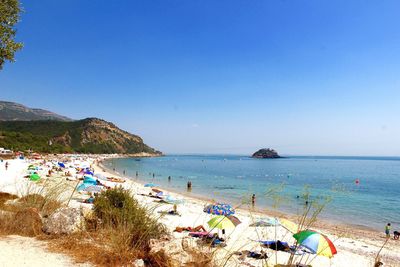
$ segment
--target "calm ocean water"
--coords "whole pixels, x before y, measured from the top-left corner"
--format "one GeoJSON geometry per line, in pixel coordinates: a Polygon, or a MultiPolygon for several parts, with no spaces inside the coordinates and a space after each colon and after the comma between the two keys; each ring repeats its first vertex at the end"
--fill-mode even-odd
{"type": "Polygon", "coordinates": [[[191,194],[221,201],[228,201],[235,206],[246,201],[250,200],[251,194],[256,193],[257,207],[293,213],[298,213],[302,211],[304,206],[303,194],[307,187],[311,194],[310,201],[319,201],[326,196],[333,198],[320,217],[334,221],[364,226],[381,230],[387,222],[391,222],[395,229],[400,228],[400,158],[348,157],[293,157],[278,159],[254,159],[244,156],[194,155],[171,155],[159,158],[125,159],[112,159],[105,162],[106,166],[121,173],[125,170],[127,176],[135,179],[136,170],[139,174],[139,180],[146,182],[153,182],[164,188],[185,192],[187,181],[192,181],[192,189],[191,194]],[[168,182],[167,176],[171,176],[171,182],[168,182]]]}

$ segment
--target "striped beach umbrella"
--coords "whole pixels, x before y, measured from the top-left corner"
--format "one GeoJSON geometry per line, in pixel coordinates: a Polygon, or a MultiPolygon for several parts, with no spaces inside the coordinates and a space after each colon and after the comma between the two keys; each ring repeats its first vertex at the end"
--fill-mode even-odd
{"type": "Polygon", "coordinates": [[[318,255],[325,256],[331,258],[335,254],[337,254],[337,250],[332,242],[329,238],[322,234],[314,231],[309,230],[305,230],[297,233],[292,236],[297,240],[297,241],[300,245],[310,250],[318,255]]]}

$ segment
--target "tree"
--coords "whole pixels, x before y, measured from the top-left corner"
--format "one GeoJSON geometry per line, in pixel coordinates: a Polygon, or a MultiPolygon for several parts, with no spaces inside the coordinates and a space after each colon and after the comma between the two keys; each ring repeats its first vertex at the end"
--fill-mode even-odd
{"type": "Polygon", "coordinates": [[[23,44],[14,40],[16,32],[15,25],[19,20],[21,11],[22,11],[19,0],[0,0],[0,70],[2,69],[5,61],[15,62],[14,57],[15,52],[22,48],[23,44]]]}

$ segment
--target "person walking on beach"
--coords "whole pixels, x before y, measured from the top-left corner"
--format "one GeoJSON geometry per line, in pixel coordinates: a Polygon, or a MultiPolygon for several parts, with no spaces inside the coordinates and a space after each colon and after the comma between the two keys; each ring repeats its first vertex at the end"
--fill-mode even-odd
{"type": "Polygon", "coordinates": [[[255,199],[256,197],[254,193],[251,198],[252,205],[254,208],[255,204],[255,199]]]}
{"type": "Polygon", "coordinates": [[[8,166],[8,162],[6,162],[5,165],[5,170],[7,171],[9,164],[8,166]]]}
{"type": "Polygon", "coordinates": [[[385,226],[385,230],[386,238],[390,238],[390,235],[391,223],[389,223],[385,226]]]}

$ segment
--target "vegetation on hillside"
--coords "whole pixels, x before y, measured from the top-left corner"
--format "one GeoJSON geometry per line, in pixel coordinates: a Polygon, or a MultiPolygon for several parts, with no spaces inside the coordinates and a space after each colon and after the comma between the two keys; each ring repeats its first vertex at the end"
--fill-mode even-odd
{"type": "Polygon", "coordinates": [[[144,152],[152,154],[156,154],[160,153],[143,143],[143,141],[140,137],[121,130],[111,123],[99,119],[91,118],[82,120],[72,121],[6,121],[0,122],[0,146],[18,151],[24,151],[30,149],[36,152],[51,153],[68,153],[72,152],[81,153],[125,153],[130,154],[144,152]]]}

